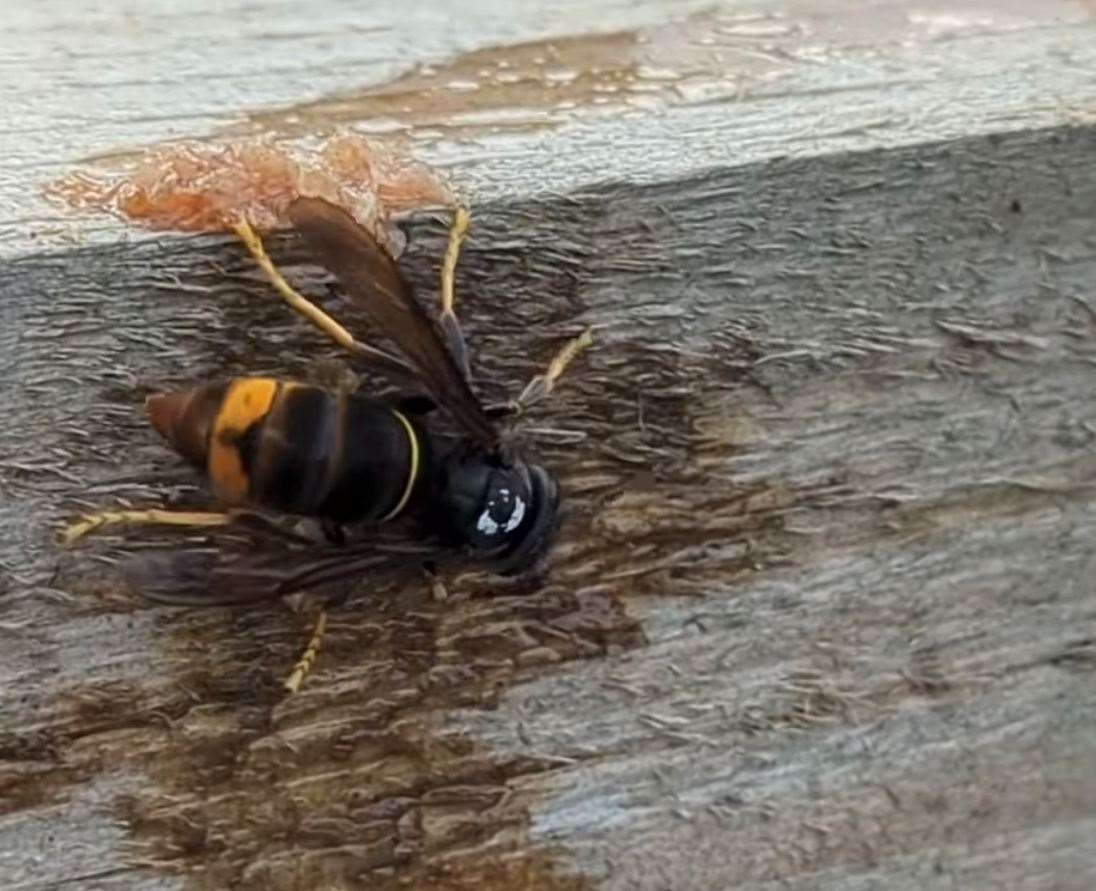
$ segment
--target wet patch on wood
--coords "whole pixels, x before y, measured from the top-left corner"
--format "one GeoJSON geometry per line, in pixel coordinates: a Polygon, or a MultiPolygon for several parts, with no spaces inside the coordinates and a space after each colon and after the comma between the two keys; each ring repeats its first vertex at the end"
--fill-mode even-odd
{"type": "MultiPolygon", "coordinates": [[[[300,695],[283,701],[276,684],[297,655],[308,624],[289,612],[175,611],[103,603],[118,539],[91,546],[61,574],[52,541],[56,521],[86,504],[201,501],[201,491],[145,425],[139,406],[147,390],[207,376],[259,372],[307,376],[336,354],[269,295],[236,246],[205,238],[33,258],[13,264],[0,289],[11,323],[1,335],[15,385],[4,496],[37,519],[30,527],[3,512],[1,632],[19,669],[0,692],[0,708],[14,718],[2,741],[4,794],[11,815],[59,804],[95,782],[119,782],[109,797],[132,868],[181,875],[194,887],[639,887],[669,844],[757,882],[795,878],[840,865],[867,873],[916,849],[901,840],[947,830],[975,843],[1049,822],[1045,790],[1083,774],[1093,752],[1046,720],[1090,700],[1090,596],[1080,580],[1092,577],[1092,179],[1077,173],[1094,147],[1091,130],[1063,130],[811,161],[779,161],[641,189],[610,184],[560,199],[479,208],[458,277],[476,379],[488,399],[514,393],[569,335],[598,325],[597,345],[567,375],[556,397],[522,421],[545,464],[560,472],[569,505],[545,575],[522,585],[467,572],[446,579],[451,598],[439,603],[417,578],[366,579],[346,608],[333,615],[327,645],[300,695]],[[1025,775],[1000,809],[959,806],[1005,763],[1020,765],[1048,689],[1062,701],[1042,714],[1046,775],[1025,775]],[[974,757],[947,747],[949,727],[965,726],[974,757]]],[[[289,237],[271,250],[308,292],[354,329],[366,330],[289,237]]],[[[424,297],[433,292],[445,227],[419,221],[403,264],[424,297]]],[[[1063,808],[1079,820],[1084,784],[1063,808]]]]}

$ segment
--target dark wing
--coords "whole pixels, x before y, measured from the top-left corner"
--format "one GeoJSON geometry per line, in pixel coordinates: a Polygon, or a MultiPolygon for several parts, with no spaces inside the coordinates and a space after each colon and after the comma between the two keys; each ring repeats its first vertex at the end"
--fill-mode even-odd
{"type": "Polygon", "coordinates": [[[322,545],[287,531],[262,518],[245,514],[241,519],[195,541],[192,537],[176,546],[164,545],[129,556],[125,564],[126,583],[132,592],[154,602],[182,606],[261,606],[291,594],[312,593],[333,601],[341,600],[371,575],[379,579],[385,572],[416,569],[424,563],[446,562],[449,553],[434,544],[409,543],[404,539],[373,541],[343,546],[322,545]]]}
{"type": "Polygon", "coordinates": [[[288,208],[289,218],[325,267],[337,277],[350,296],[360,303],[373,320],[415,365],[434,399],[485,446],[493,449],[498,444],[498,434],[424,310],[414,299],[411,290],[392,257],[344,210],[322,199],[302,197],[295,200],[288,208]]]}

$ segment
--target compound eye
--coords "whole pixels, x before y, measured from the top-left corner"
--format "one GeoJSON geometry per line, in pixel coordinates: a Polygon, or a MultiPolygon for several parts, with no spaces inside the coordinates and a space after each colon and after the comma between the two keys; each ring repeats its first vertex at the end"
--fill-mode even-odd
{"type": "Polygon", "coordinates": [[[484,536],[491,537],[512,532],[520,525],[525,515],[527,506],[526,499],[516,491],[512,482],[491,480],[485,504],[485,508],[478,518],[476,524],[477,531],[484,536]]]}

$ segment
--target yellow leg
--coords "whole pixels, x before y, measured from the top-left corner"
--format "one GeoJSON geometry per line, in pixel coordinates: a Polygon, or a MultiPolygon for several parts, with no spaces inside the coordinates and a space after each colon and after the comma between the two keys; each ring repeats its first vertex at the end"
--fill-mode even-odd
{"type": "Polygon", "coordinates": [[[458,366],[466,378],[470,376],[468,353],[463,334],[454,310],[455,298],[454,276],[461,246],[470,224],[470,213],[464,206],[457,206],[449,233],[449,239],[441,270],[441,307],[439,315],[439,322],[446,339],[447,345],[458,366]]]}
{"type": "Polygon", "coordinates": [[[441,291],[442,313],[452,315],[455,300],[454,287],[454,274],[462,243],[470,224],[470,213],[464,206],[457,206],[449,233],[449,239],[443,263],[441,275],[441,291]]]}
{"type": "Polygon", "coordinates": [[[443,602],[448,599],[449,594],[444,582],[434,569],[424,564],[423,569],[424,575],[430,588],[432,599],[436,602],[443,602]]]}
{"type": "Polygon", "coordinates": [[[336,343],[351,352],[365,359],[374,361],[379,360],[406,368],[407,364],[397,357],[385,351],[367,345],[355,339],[349,331],[310,301],[298,293],[284,278],[266,252],[260,237],[246,220],[241,218],[232,226],[270,282],[289,306],[305,318],[336,343]]]}
{"type": "Polygon", "coordinates": [[[284,681],[283,685],[290,695],[298,692],[305,676],[309,671],[318,654],[326,627],[326,611],[321,608],[317,620],[316,625],[307,647],[288,678],[284,681]]]}
{"type": "Polygon", "coordinates": [[[526,386],[516,401],[516,409],[519,411],[547,396],[553,391],[557,381],[563,374],[571,362],[584,350],[593,344],[593,329],[588,329],[579,336],[567,342],[550,362],[546,372],[533,378],[526,386]]]}
{"type": "Polygon", "coordinates": [[[89,533],[106,526],[147,524],[210,527],[227,525],[234,518],[230,513],[170,511],[161,509],[133,510],[104,511],[86,515],[65,527],[60,536],[64,544],[71,544],[89,533]]]}

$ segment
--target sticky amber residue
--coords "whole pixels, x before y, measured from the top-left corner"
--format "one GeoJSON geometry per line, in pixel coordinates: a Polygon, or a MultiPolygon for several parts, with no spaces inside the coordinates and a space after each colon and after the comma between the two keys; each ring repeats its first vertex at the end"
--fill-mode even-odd
{"type": "Polygon", "coordinates": [[[241,217],[264,231],[289,225],[285,209],[299,195],[322,197],[346,209],[360,222],[383,239],[390,216],[424,207],[453,206],[454,194],[438,173],[386,143],[342,132],[312,150],[298,144],[262,139],[238,140],[220,143],[184,142],[152,148],[123,172],[75,172],[47,186],[46,194],[74,209],[108,211],[152,229],[192,232],[225,231],[241,217]]]}

